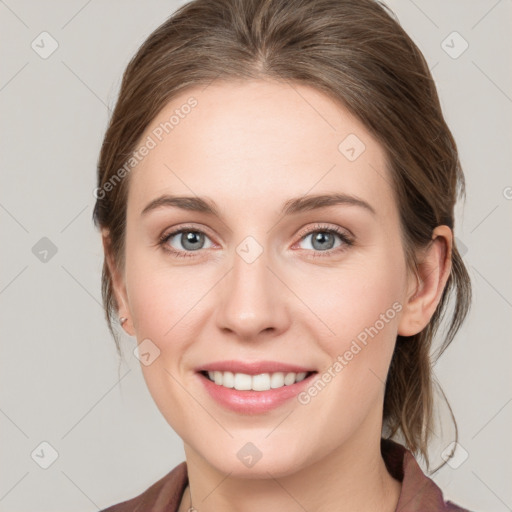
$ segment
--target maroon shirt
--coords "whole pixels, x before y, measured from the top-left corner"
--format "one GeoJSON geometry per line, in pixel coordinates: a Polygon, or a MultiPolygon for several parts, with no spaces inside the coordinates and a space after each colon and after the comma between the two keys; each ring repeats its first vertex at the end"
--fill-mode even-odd
{"type": "MultiPolygon", "coordinates": [[[[470,512],[448,501],[445,502],[440,488],[429,478],[422,471],[410,451],[406,450],[403,446],[392,441],[382,439],[381,444],[382,455],[389,472],[393,477],[402,483],[402,487],[397,506],[396,512],[470,512]]],[[[100,512],[177,512],[185,489],[188,484],[188,479],[186,462],[182,462],[167,474],[138,496],[105,509],[100,512]]]]}

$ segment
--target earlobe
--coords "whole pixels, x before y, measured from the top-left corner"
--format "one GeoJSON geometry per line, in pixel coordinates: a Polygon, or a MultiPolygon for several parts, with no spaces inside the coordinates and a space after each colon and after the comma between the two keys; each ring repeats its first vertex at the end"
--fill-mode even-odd
{"type": "Polygon", "coordinates": [[[399,324],[398,334],[402,336],[412,336],[418,333],[427,326],[439,303],[451,270],[452,230],[447,226],[438,226],[433,232],[431,242],[421,253],[418,257],[419,262],[416,276],[410,278],[416,280],[416,285],[407,298],[399,324]]]}
{"type": "Polygon", "coordinates": [[[131,321],[127,298],[126,289],[124,281],[114,260],[111,245],[110,236],[108,230],[102,230],[102,238],[105,260],[110,273],[112,288],[118,308],[119,323],[126,333],[131,336],[135,335],[131,321]]]}

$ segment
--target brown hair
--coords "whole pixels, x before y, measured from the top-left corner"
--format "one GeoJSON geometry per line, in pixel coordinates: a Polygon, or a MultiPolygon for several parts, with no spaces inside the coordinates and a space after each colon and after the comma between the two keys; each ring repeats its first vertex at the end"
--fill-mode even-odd
{"type": "MultiPolygon", "coordinates": [[[[96,226],[108,229],[111,253],[118,268],[123,269],[128,177],[107,188],[134,151],[143,132],[163,107],[180,92],[189,87],[208,84],[219,77],[223,80],[246,80],[266,78],[311,86],[344,105],[371,131],[386,151],[400,213],[405,252],[411,268],[416,269],[415,249],[429,245],[435,226],[442,225],[454,226],[454,207],[457,197],[464,194],[464,181],[454,139],[444,120],[434,82],[423,55],[385,6],[372,0],[195,0],[180,8],[147,38],[130,62],[124,74],[119,97],[106,132],[98,162],[98,193],[93,215],[96,226]]],[[[446,334],[437,355],[449,345],[468,312],[471,296],[470,278],[455,245],[452,254],[452,269],[440,302],[428,326],[419,334],[406,338],[398,336],[386,384],[383,419],[390,436],[401,435],[410,449],[423,455],[428,462],[427,448],[432,422],[433,402],[432,341],[453,294],[454,302],[446,334]]],[[[104,261],[102,280],[102,293],[108,324],[120,355],[119,343],[112,325],[118,310],[108,267],[104,261]]]]}

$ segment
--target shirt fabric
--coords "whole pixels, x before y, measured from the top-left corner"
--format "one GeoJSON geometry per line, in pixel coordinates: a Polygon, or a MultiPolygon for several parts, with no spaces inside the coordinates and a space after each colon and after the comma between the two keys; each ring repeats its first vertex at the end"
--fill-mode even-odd
{"type": "MultiPolygon", "coordinates": [[[[395,512],[470,512],[449,501],[445,502],[440,488],[428,477],[423,472],[410,451],[394,441],[381,439],[381,452],[389,473],[402,484],[399,500],[395,512]]],[[[109,507],[100,512],[177,512],[184,492],[188,484],[188,478],[186,462],[182,462],[167,474],[136,497],[109,507]]]]}

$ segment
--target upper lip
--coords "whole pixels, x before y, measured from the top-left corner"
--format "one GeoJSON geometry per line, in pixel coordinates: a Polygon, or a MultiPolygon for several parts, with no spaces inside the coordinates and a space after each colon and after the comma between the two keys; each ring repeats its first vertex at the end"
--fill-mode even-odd
{"type": "Polygon", "coordinates": [[[233,373],[242,373],[252,375],[256,375],[264,373],[272,373],[279,372],[288,373],[292,372],[294,373],[309,372],[316,371],[310,368],[298,365],[274,361],[255,361],[251,362],[245,361],[227,360],[209,363],[196,368],[196,372],[209,371],[229,371],[233,373]]]}

